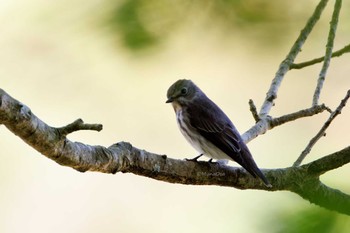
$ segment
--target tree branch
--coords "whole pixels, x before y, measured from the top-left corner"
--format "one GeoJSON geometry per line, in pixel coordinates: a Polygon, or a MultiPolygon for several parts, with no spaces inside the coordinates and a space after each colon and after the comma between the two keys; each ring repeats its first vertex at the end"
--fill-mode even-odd
{"type": "Polygon", "coordinates": [[[312,148],[321,137],[325,135],[325,132],[332,122],[337,116],[337,115],[341,114],[342,109],[344,108],[347,102],[350,97],[350,90],[348,90],[346,95],[334,112],[331,113],[331,114],[323,126],[319,131],[310,141],[306,147],[302,152],[298,158],[294,163],[293,166],[299,166],[301,163],[310,152],[312,148]]]}
{"type": "Polygon", "coordinates": [[[260,121],[260,118],[258,113],[257,110],[256,106],[253,100],[251,98],[249,101],[250,110],[256,123],[260,121]]]}
{"type": "MultiPolygon", "coordinates": [[[[259,112],[259,118],[253,114],[257,114],[252,111],[256,124],[253,126],[242,135],[243,139],[246,143],[271,129],[271,123],[273,119],[269,114],[270,111],[274,104],[274,101],[277,97],[277,93],[282,82],[286,74],[290,69],[290,68],[301,49],[304,43],[308,37],[321,15],[329,0],[320,0],[313,13],[302,30],[286,57],[281,63],[273,79],[264,101],[259,112]],[[256,120],[259,119],[259,121],[256,120]]],[[[281,122],[286,119],[276,119],[274,125],[278,125],[277,121],[281,122]]],[[[252,105],[250,102],[250,106],[252,110],[252,105]]],[[[254,106],[253,109],[254,112],[254,106]]],[[[289,119],[289,117],[286,118],[289,119]]]]}
{"type": "MultiPolygon", "coordinates": [[[[321,62],[324,61],[325,56],[317,58],[316,58],[309,61],[304,62],[300,63],[295,63],[291,64],[290,69],[301,69],[305,67],[313,65],[321,62]]],[[[331,57],[338,57],[346,53],[349,53],[350,51],[350,44],[347,45],[341,49],[336,51],[337,52],[333,52],[331,57]]]]}
{"type": "Polygon", "coordinates": [[[103,127],[101,124],[85,124],[82,119],[77,119],[77,120],[70,124],[68,124],[68,125],[57,129],[61,135],[67,135],[73,132],[81,130],[90,130],[101,131],[103,127]]]}
{"type": "MultiPolygon", "coordinates": [[[[331,112],[331,110],[323,104],[322,104],[305,109],[278,117],[274,118],[270,116],[268,116],[259,120],[255,125],[242,135],[242,138],[245,143],[247,143],[258,136],[264,133],[273,128],[281,125],[301,118],[308,117],[318,114],[326,110],[330,112],[331,112]]],[[[254,112],[253,115],[254,117],[254,112]]]]}
{"type": "Polygon", "coordinates": [[[330,111],[330,109],[323,104],[321,105],[317,105],[306,109],[300,110],[296,112],[284,115],[283,116],[271,119],[270,125],[271,129],[275,127],[301,118],[308,117],[318,114],[324,111],[325,110],[330,111]]]}
{"type": "Polygon", "coordinates": [[[343,193],[339,190],[331,188],[325,185],[317,179],[313,179],[311,180],[306,180],[302,186],[295,188],[297,189],[291,191],[298,193],[302,197],[312,203],[330,210],[337,211],[337,212],[349,215],[350,199],[350,195],[343,193]]]}
{"type": "Polygon", "coordinates": [[[316,177],[321,175],[327,172],[338,168],[348,163],[350,163],[350,147],[348,147],[341,150],[333,153],[329,155],[323,157],[310,163],[306,164],[301,167],[303,167],[307,170],[309,174],[316,177]]]}
{"type": "Polygon", "coordinates": [[[0,124],[4,124],[7,128],[35,149],[47,157],[62,165],[70,167],[82,172],[89,171],[94,171],[106,173],[131,173],[170,183],[175,183],[197,185],[214,185],[232,187],[239,189],[254,189],[270,191],[286,190],[294,192],[313,203],[346,214],[350,215],[350,196],[337,190],[332,189],[322,184],[319,180],[319,175],[350,162],[350,147],[299,167],[291,167],[280,169],[261,169],[265,174],[272,184],[272,188],[266,187],[259,179],[255,179],[242,168],[237,168],[218,163],[194,162],[169,158],[165,155],[158,155],[133,147],[130,143],[122,142],[114,144],[107,148],[102,146],[92,146],[77,142],[73,142],[66,138],[65,133],[81,129],[100,129],[99,125],[88,125],[79,120],[62,128],[55,128],[48,125],[34,115],[29,108],[16,100],[0,89],[0,124]]]}
{"type": "Polygon", "coordinates": [[[259,113],[261,118],[268,115],[273,105],[273,101],[277,98],[277,93],[280,86],[286,74],[289,70],[291,65],[294,61],[296,57],[301,50],[302,47],[308,36],[319,19],[324,9],[328,2],[328,0],[321,0],[315,9],[312,15],[307,22],[305,26],[301,31],[300,34],[285,59],[283,60],[278,69],[268,91],[264,102],[259,113]]]}
{"type": "Polygon", "coordinates": [[[341,7],[342,3],[342,0],[336,0],[335,3],[334,9],[331,22],[330,23],[330,28],[327,42],[325,56],[322,68],[321,69],[317,83],[317,84],[313,97],[312,106],[314,106],[318,105],[318,103],[322,87],[325,80],[326,75],[330,62],[332,54],[336,32],[341,7]]]}

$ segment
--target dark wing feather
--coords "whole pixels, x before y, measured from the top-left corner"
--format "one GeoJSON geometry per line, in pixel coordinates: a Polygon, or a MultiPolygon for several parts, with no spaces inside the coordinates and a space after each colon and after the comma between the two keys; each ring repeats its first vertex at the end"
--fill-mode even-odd
{"type": "Polygon", "coordinates": [[[249,150],[241,138],[239,133],[230,120],[218,106],[206,97],[205,101],[198,103],[194,103],[187,107],[188,116],[191,126],[195,128],[201,135],[238,163],[249,172],[252,176],[261,178],[266,185],[270,186],[270,184],[266,178],[257,166],[249,150]]]}
{"type": "Polygon", "coordinates": [[[241,151],[240,144],[241,140],[239,134],[230,125],[224,124],[218,124],[221,122],[215,122],[215,118],[211,120],[207,118],[203,117],[197,121],[198,116],[196,117],[190,118],[191,125],[199,131],[201,135],[218,147],[227,154],[238,153],[241,151]]]}
{"type": "Polygon", "coordinates": [[[235,161],[242,165],[241,163],[243,162],[241,157],[242,143],[243,143],[239,134],[227,116],[212,102],[212,103],[205,107],[197,105],[192,105],[187,109],[188,113],[188,117],[190,121],[191,126],[195,128],[201,135],[225,153],[235,161]]]}

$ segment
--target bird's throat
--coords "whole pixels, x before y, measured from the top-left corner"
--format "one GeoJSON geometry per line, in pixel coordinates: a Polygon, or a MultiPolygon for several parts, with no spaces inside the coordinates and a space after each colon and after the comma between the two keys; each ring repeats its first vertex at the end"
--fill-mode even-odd
{"type": "Polygon", "coordinates": [[[172,105],[174,109],[175,113],[177,113],[180,109],[181,111],[181,105],[180,107],[179,103],[174,101],[173,103],[172,101],[172,105]]]}

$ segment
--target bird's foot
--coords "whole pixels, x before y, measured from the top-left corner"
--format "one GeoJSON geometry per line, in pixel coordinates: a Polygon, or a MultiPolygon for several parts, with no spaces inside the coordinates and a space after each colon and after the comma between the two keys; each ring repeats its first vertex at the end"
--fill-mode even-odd
{"type": "Polygon", "coordinates": [[[186,159],[188,158],[184,159],[187,161],[198,162],[198,159],[202,156],[204,155],[202,154],[199,155],[191,159],[186,159]]]}

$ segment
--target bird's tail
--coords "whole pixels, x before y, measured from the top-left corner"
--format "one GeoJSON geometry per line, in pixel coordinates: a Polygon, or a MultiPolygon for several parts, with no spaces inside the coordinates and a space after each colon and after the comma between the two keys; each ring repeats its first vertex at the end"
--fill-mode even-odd
{"type": "Polygon", "coordinates": [[[272,187],[272,186],[268,180],[258,167],[253,158],[249,150],[245,144],[243,147],[242,145],[242,152],[241,150],[242,155],[241,155],[243,160],[241,165],[254,177],[256,178],[259,177],[264,183],[267,187],[272,187]]]}
{"type": "MultiPolygon", "coordinates": [[[[265,176],[257,166],[255,163],[255,167],[253,173],[254,171],[255,177],[258,176],[264,183],[267,187],[271,188],[272,186],[268,180],[265,176]]],[[[254,176],[252,173],[253,172],[247,171],[249,172],[254,176]]]]}

